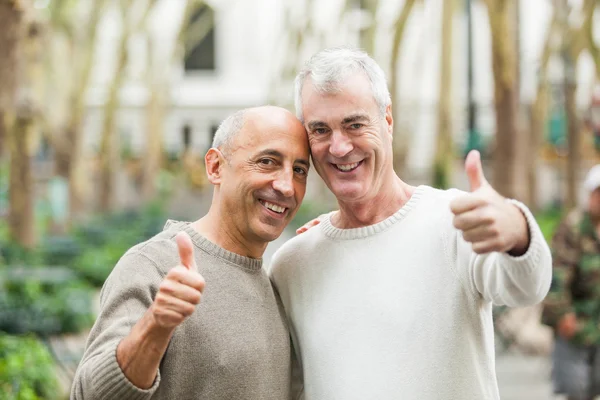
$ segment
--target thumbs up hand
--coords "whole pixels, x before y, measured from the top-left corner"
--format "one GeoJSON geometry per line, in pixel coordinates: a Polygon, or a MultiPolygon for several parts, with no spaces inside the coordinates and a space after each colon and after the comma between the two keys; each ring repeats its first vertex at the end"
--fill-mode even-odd
{"type": "Polygon", "coordinates": [[[196,305],[200,303],[201,297],[205,284],[203,277],[197,271],[197,267],[194,256],[194,251],[192,241],[188,234],[184,232],[180,232],[176,237],[177,246],[179,252],[180,264],[170,270],[159,287],[159,290],[150,309],[156,324],[162,328],[173,329],[180,325],[182,322],[194,312],[196,305]]]}
{"type": "Polygon", "coordinates": [[[464,239],[472,244],[473,251],[478,254],[483,254],[491,252],[507,252],[516,256],[524,254],[529,246],[529,232],[526,218],[519,208],[495,191],[485,178],[481,164],[480,156],[478,151],[471,151],[468,155],[464,165],[469,179],[470,193],[459,196],[451,201],[450,208],[454,215],[453,223],[454,227],[462,231],[464,239]]]}

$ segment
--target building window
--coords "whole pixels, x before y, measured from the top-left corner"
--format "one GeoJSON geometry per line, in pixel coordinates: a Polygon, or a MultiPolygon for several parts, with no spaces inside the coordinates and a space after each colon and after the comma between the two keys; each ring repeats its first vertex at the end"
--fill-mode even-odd
{"type": "Polygon", "coordinates": [[[204,3],[196,10],[192,14],[186,29],[184,45],[185,51],[184,68],[186,72],[207,71],[214,71],[216,66],[215,45],[215,19],[213,9],[204,3]]]}
{"type": "Polygon", "coordinates": [[[182,133],[183,146],[183,150],[186,151],[190,149],[192,142],[192,131],[190,126],[186,124],[183,128],[182,133]]]}

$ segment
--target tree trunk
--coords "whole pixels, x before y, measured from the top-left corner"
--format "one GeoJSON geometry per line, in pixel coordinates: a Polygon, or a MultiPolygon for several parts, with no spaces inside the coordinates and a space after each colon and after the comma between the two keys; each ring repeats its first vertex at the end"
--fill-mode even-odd
{"type": "Polygon", "coordinates": [[[0,34],[0,143],[0,159],[2,159],[5,152],[5,144],[9,128],[8,124],[14,117],[15,98],[17,81],[17,51],[20,32],[22,28],[22,10],[12,1],[0,1],[0,26],[2,26],[2,34],[0,34]]]}
{"type": "Polygon", "coordinates": [[[34,198],[32,173],[31,168],[31,142],[35,127],[34,117],[26,111],[17,117],[9,132],[10,164],[9,189],[9,207],[10,211],[8,219],[11,234],[11,238],[24,247],[33,248],[35,244],[34,198]]]}
{"type": "Polygon", "coordinates": [[[540,64],[538,72],[538,79],[536,96],[531,109],[530,120],[530,130],[528,148],[528,153],[530,156],[525,159],[527,163],[527,187],[526,202],[533,211],[537,211],[539,207],[538,190],[538,155],[541,149],[545,133],[548,107],[548,101],[549,91],[547,75],[547,71],[550,58],[555,50],[552,46],[552,38],[557,26],[556,14],[554,14],[546,36],[541,56],[540,64]]]}
{"type": "Polygon", "coordinates": [[[454,0],[445,0],[443,4],[442,13],[441,46],[440,71],[440,86],[438,110],[438,133],[436,143],[436,150],[434,162],[434,172],[433,181],[435,187],[446,189],[451,186],[452,167],[453,155],[454,157],[452,134],[452,70],[453,25],[454,5],[454,0]]]}
{"type": "Polygon", "coordinates": [[[71,104],[71,114],[65,132],[69,147],[63,156],[66,162],[67,174],[69,181],[69,194],[70,220],[76,219],[78,215],[82,212],[87,185],[86,172],[81,157],[82,153],[83,125],[86,107],[86,96],[89,85],[95,58],[95,46],[98,29],[98,24],[104,8],[105,0],[95,0],[83,38],[84,45],[77,49],[81,56],[81,66],[76,72],[77,81],[73,89],[71,104]]]}
{"type": "Polygon", "coordinates": [[[125,69],[127,61],[127,46],[129,38],[129,32],[124,27],[119,47],[117,59],[117,64],[113,80],[109,87],[108,96],[104,109],[104,118],[102,128],[100,148],[100,210],[104,212],[112,210],[115,184],[116,172],[120,158],[118,152],[116,139],[116,115],[119,104],[119,92],[125,77],[125,69]]]}
{"type": "Polygon", "coordinates": [[[371,22],[369,26],[361,32],[360,37],[360,46],[369,54],[374,58],[375,50],[377,27],[377,18],[378,0],[366,0],[366,9],[370,16],[371,22]]]}
{"type": "Polygon", "coordinates": [[[516,79],[517,63],[514,34],[514,30],[510,25],[513,20],[514,0],[497,1],[486,0],[491,31],[494,84],[496,129],[495,151],[493,156],[494,164],[493,184],[495,189],[501,194],[507,197],[518,198],[517,187],[517,178],[519,162],[518,151],[518,91],[516,79]]]}
{"type": "Polygon", "coordinates": [[[39,105],[40,85],[42,81],[42,58],[41,27],[38,23],[22,21],[26,26],[19,47],[18,69],[22,71],[18,83],[21,96],[16,106],[16,115],[13,125],[8,129],[9,137],[10,161],[9,192],[9,227],[12,238],[26,248],[31,248],[35,245],[34,190],[34,184],[32,174],[32,144],[34,137],[37,133],[37,116],[39,105]]]}
{"type": "Polygon", "coordinates": [[[599,3],[595,0],[586,0],[584,4],[584,15],[586,15],[586,20],[583,26],[584,33],[586,40],[588,49],[592,58],[594,62],[596,75],[596,79],[600,79],[600,51],[594,40],[594,22],[598,21],[593,18],[596,7],[599,3]]]}
{"type": "Polygon", "coordinates": [[[113,207],[116,173],[120,163],[120,152],[116,130],[116,115],[119,105],[119,93],[124,81],[128,55],[127,48],[130,37],[141,29],[144,25],[157,0],[149,0],[142,16],[136,21],[132,23],[129,13],[134,4],[133,0],[119,3],[122,19],[122,31],[117,56],[117,63],[113,79],[110,85],[104,111],[104,118],[101,136],[100,151],[100,210],[104,212],[110,211],[113,207]]]}
{"type": "Polygon", "coordinates": [[[165,109],[163,95],[163,91],[161,86],[154,85],[150,87],[150,97],[147,109],[147,135],[146,152],[144,157],[142,181],[142,196],[145,202],[152,200],[156,194],[156,179],[160,171],[162,159],[163,140],[165,109]]]}
{"type": "Polygon", "coordinates": [[[581,154],[581,133],[580,129],[575,96],[576,92],[575,74],[573,61],[569,55],[565,55],[565,62],[564,87],[565,99],[565,108],[568,128],[567,133],[567,139],[568,151],[566,167],[566,193],[565,206],[569,209],[577,205],[577,190],[579,182],[580,158],[581,154]]]}
{"type": "Polygon", "coordinates": [[[392,100],[392,114],[394,122],[394,147],[394,168],[397,173],[401,173],[405,167],[410,141],[410,137],[405,132],[401,132],[400,125],[400,99],[398,98],[399,88],[399,69],[401,49],[402,42],[407,22],[416,0],[406,0],[394,25],[394,34],[392,44],[392,50],[390,76],[390,92],[392,100]]]}

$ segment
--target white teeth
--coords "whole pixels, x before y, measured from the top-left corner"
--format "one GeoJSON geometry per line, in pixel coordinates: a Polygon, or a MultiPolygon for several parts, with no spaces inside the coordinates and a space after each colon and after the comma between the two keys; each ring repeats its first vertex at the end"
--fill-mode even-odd
{"type": "Polygon", "coordinates": [[[283,213],[285,210],[285,208],[271,203],[265,201],[264,203],[265,207],[266,207],[271,210],[278,213],[283,213]]]}
{"type": "Polygon", "coordinates": [[[359,165],[359,162],[351,164],[344,164],[346,165],[340,164],[336,164],[336,166],[339,170],[344,171],[349,171],[355,168],[359,165]]]}

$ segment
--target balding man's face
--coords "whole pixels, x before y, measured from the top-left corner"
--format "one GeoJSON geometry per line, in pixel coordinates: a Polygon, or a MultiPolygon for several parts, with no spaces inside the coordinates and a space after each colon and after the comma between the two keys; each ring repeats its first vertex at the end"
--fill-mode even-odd
{"type": "Polygon", "coordinates": [[[246,121],[242,130],[234,139],[227,157],[229,162],[224,165],[220,190],[222,204],[232,225],[236,227],[246,240],[258,242],[268,242],[277,238],[294,216],[304,197],[309,166],[309,148],[306,133],[301,124],[292,114],[276,108],[268,108],[246,116],[246,121]]]}

